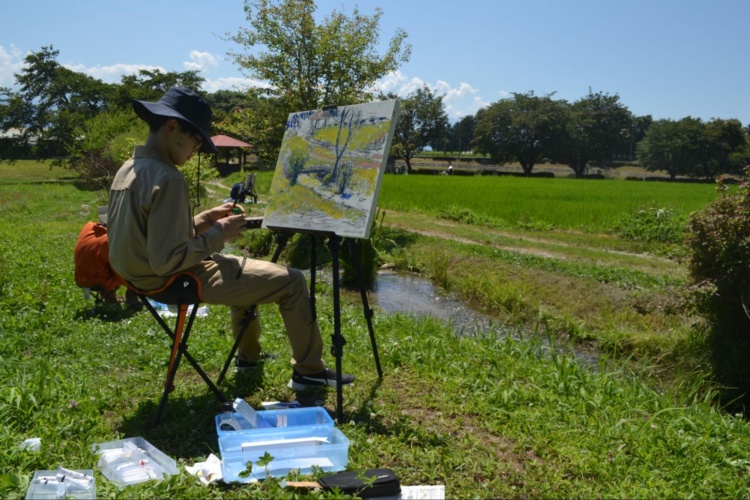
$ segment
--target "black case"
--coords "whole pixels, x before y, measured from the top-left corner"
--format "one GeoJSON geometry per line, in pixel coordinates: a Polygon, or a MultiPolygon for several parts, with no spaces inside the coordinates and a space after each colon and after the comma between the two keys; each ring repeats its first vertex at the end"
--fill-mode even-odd
{"type": "Polygon", "coordinates": [[[383,496],[392,496],[399,495],[401,491],[399,479],[392,470],[384,468],[370,469],[361,474],[355,471],[350,471],[342,472],[322,477],[318,481],[324,490],[331,490],[337,488],[342,492],[350,495],[354,495],[364,498],[383,496]],[[372,477],[376,478],[368,485],[372,477]],[[363,481],[362,477],[367,478],[363,481]]]}

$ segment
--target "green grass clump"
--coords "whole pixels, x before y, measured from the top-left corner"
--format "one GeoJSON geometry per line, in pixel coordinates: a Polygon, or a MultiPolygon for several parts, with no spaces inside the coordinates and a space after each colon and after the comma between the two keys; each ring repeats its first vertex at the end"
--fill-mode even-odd
{"type": "Polygon", "coordinates": [[[626,238],[637,241],[673,244],[680,244],[685,240],[687,216],[676,214],[674,210],[668,208],[644,207],[635,212],[621,217],[615,225],[615,230],[626,238]]]}

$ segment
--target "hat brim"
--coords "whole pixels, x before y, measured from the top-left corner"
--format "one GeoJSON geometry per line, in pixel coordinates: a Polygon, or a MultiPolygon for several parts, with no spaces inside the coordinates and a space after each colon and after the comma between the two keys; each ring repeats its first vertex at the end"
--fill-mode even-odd
{"type": "Polygon", "coordinates": [[[139,117],[148,123],[152,121],[155,116],[174,118],[179,119],[191,125],[202,137],[201,153],[210,154],[218,154],[219,151],[212,141],[210,136],[206,130],[198,126],[193,122],[181,114],[170,107],[160,102],[151,102],[147,101],[133,100],[132,105],[135,112],[139,117]]]}

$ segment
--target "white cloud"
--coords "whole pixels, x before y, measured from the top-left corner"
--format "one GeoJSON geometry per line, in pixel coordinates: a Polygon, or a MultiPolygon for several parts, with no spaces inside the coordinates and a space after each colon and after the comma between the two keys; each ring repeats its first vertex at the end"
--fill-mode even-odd
{"type": "Polygon", "coordinates": [[[444,80],[439,80],[435,83],[426,82],[418,77],[410,77],[399,71],[394,71],[382,78],[374,87],[375,91],[391,92],[400,97],[404,98],[417,89],[425,85],[438,96],[442,96],[446,111],[451,121],[459,119],[464,116],[474,114],[483,107],[487,106],[489,102],[482,98],[477,89],[467,82],[461,82],[456,88],[444,80]]]}
{"type": "Polygon", "coordinates": [[[201,52],[193,49],[189,54],[191,61],[187,61],[182,64],[186,70],[193,71],[209,72],[219,66],[219,61],[217,57],[208,52],[201,52]]]}
{"type": "Polygon", "coordinates": [[[476,96],[473,100],[472,105],[468,108],[472,115],[473,114],[480,109],[481,109],[490,105],[491,103],[485,100],[478,96],[476,96]]]}
{"type": "Polygon", "coordinates": [[[221,77],[213,80],[207,78],[202,87],[203,90],[209,93],[215,92],[218,90],[224,90],[245,91],[252,87],[269,88],[271,87],[266,83],[247,78],[237,77],[221,77]]]}
{"type": "Polygon", "coordinates": [[[86,74],[94,78],[99,79],[106,83],[119,83],[123,75],[137,74],[140,70],[157,71],[164,73],[167,71],[162,67],[158,66],[119,63],[117,64],[102,66],[95,66],[91,67],[80,64],[76,65],[63,65],[73,71],[86,74]]]}
{"type": "Polygon", "coordinates": [[[374,85],[374,92],[393,93],[400,97],[404,97],[427,83],[417,77],[407,78],[407,76],[397,70],[389,73],[374,85]]]}
{"type": "Polygon", "coordinates": [[[445,100],[454,100],[462,98],[471,94],[475,94],[479,91],[471,86],[471,85],[465,82],[461,82],[458,88],[454,88],[448,83],[440,79],[437,84],[438,94],[442,94],[445,95],[445,100]]]}
{"type": "Polygon", "coordinates": [[[24,56],[23,52],[14,45],[12,43],[8,49],[0,44],[0,87],[11,87],[15,86],[15,78],[14,74],[22,72],[24,62],[23,60],[24,56]]]}

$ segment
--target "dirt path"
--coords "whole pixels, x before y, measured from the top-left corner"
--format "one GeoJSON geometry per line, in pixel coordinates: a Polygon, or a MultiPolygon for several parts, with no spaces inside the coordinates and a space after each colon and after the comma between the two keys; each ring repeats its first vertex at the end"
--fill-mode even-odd
{"type": "Polygon", "coordinates": [[[389,210],[385,219],[385,225],[429,237],[434,237],[471,245],[490,246],[496,249],[547,258],[581,261],[595,259],[599,264],[635,267],[645,272],[660,274],[667,272],[682,272],[679,264],[667,258],[645,253],[624,251],[591,244],[589,235],[581,234],[579,239],[574,232],[566,234],[574,240],[568,241],[531,234],[521,231],[513,231],[480,226],[472,226],[457,222],[439,219],[419,214],[400,212],[389,210]]]}

